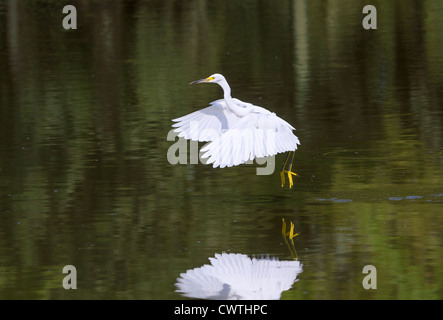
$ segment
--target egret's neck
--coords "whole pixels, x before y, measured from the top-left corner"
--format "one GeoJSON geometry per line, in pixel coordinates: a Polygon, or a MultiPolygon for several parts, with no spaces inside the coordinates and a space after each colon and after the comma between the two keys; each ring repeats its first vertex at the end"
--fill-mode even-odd
{"type": "Polygon", "coordinates": [[[231,93],[231,89],[229,85],[226,80],[223,81],[218,83],[222,88],[224,92],[224,99],[225,99],[227,104],[232,101],[231,93]]]}
{"type": "Polygon", "coordinates": [[[224,99],[228,108],[229,108],[232,113],[239,117],[242,117],[246,115],[251,112],[251,109],[240,106],[232,99],[231,94],[231,90],[226,80],[225,80],[218,83],[222,88],[224,92],[224,99]]]}

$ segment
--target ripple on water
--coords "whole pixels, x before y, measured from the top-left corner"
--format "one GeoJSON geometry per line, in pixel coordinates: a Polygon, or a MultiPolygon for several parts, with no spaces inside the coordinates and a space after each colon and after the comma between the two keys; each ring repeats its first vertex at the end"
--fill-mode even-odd
{"type": "MultiPolygon", "coordinates": [[[[417,200],[425,198],[423,197],[425,196],[411,195],[409,196],[403,196],[405,197],[398,196],[386,197],[387,200],[394,201],[411,200],[417,200]]],[[[430,197],[439,197],[443,196],[443,194],[431,194],[430,197]]],[[[428,199],[427,201],[433,201],[432,199],[428,199]]]]}
{"type": "Polygon", "coordinates": [[[333,198],[326,199],[320,198],[315,199],[318,201],[329,201],[337,203],[342,203],[351,202],[354,200],[350,199],[342,199],[333,197],[333,198]]]}

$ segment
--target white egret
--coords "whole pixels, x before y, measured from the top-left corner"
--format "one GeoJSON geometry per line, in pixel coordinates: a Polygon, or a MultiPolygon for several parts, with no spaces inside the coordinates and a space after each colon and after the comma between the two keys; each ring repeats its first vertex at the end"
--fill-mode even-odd
{"type": "Polygon", "coordinates": [[[290,289],[293,284],[297,279],[298,274],[302,272],[302,265],[298,260],[286,261],[280,261],[276,258],[262,257],[264,258],[250,258],[245,254],[223,253],[221,254],[215,254],[215,258],[208,258],[212,264],[189,270],[185,273],[180,274],[176,284],[178,289],[176,291],[188,297],[203,299],[220,300],[275,300],[280,299],[282,292],[290,289]]]}
{"type": "Polygon", "coordinates": [[[231,97],[231,90],[224,76],[220,74],[214,74],[206,78],[192,82],[189,84],[206,83],[217,83],[224,90],[224,98],[211,102],[209,107],[196,111],[171,121],[177,122],[173,125],[179,137],[196,141],[205,142],[210,141],[201,150],[203,159],[208,158],[207,164],[213,163],[213,167],[228,167],[238,165],[257,158],[272,156],[278,153],[289,152],[281,168],[281,177],[282,187],[285,183],[285,173],[288,173],[289,187],[292,188],[293,184],[292,175],[297,176],[292,170],[294,152],[300,143],[298,137],[292,133],[295,128],[272,112],[260,107],[231,97]]]}

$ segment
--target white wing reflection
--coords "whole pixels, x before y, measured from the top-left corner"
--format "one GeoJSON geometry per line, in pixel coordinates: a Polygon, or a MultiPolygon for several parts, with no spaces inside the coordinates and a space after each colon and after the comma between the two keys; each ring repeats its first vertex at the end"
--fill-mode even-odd
{"type": "Polygon", "coordinates": [[[187,297],[204,299],[223,300],[276,300],[280,298],[282,292],[289,289],[296,280],[297,275],[302,272],[302,265],[298,260],[286,261],[279,261],[278,259],[266,257],[260,258],[250,258],[246,255],[242,254],[231,254],[223,253],[221,254],[216,254],[214,258],[209,258],[211,265],[203,265],[202,267],[188,270],[186,273],[182,273],[178,279],[176,285],[178,289],[176,291],[187,297]]]}

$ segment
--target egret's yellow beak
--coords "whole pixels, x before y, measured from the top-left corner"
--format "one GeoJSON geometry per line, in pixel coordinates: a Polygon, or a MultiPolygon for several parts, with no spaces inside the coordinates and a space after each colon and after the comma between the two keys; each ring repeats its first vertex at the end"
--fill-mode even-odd
{"type": "Polygon", "coordinates": [[[189,83],[190,85],[194,84],[203,83],[208,83],[214,80],[214,77],[208,77],[208,78],[197,80],[190,83],[189,83]]]}

